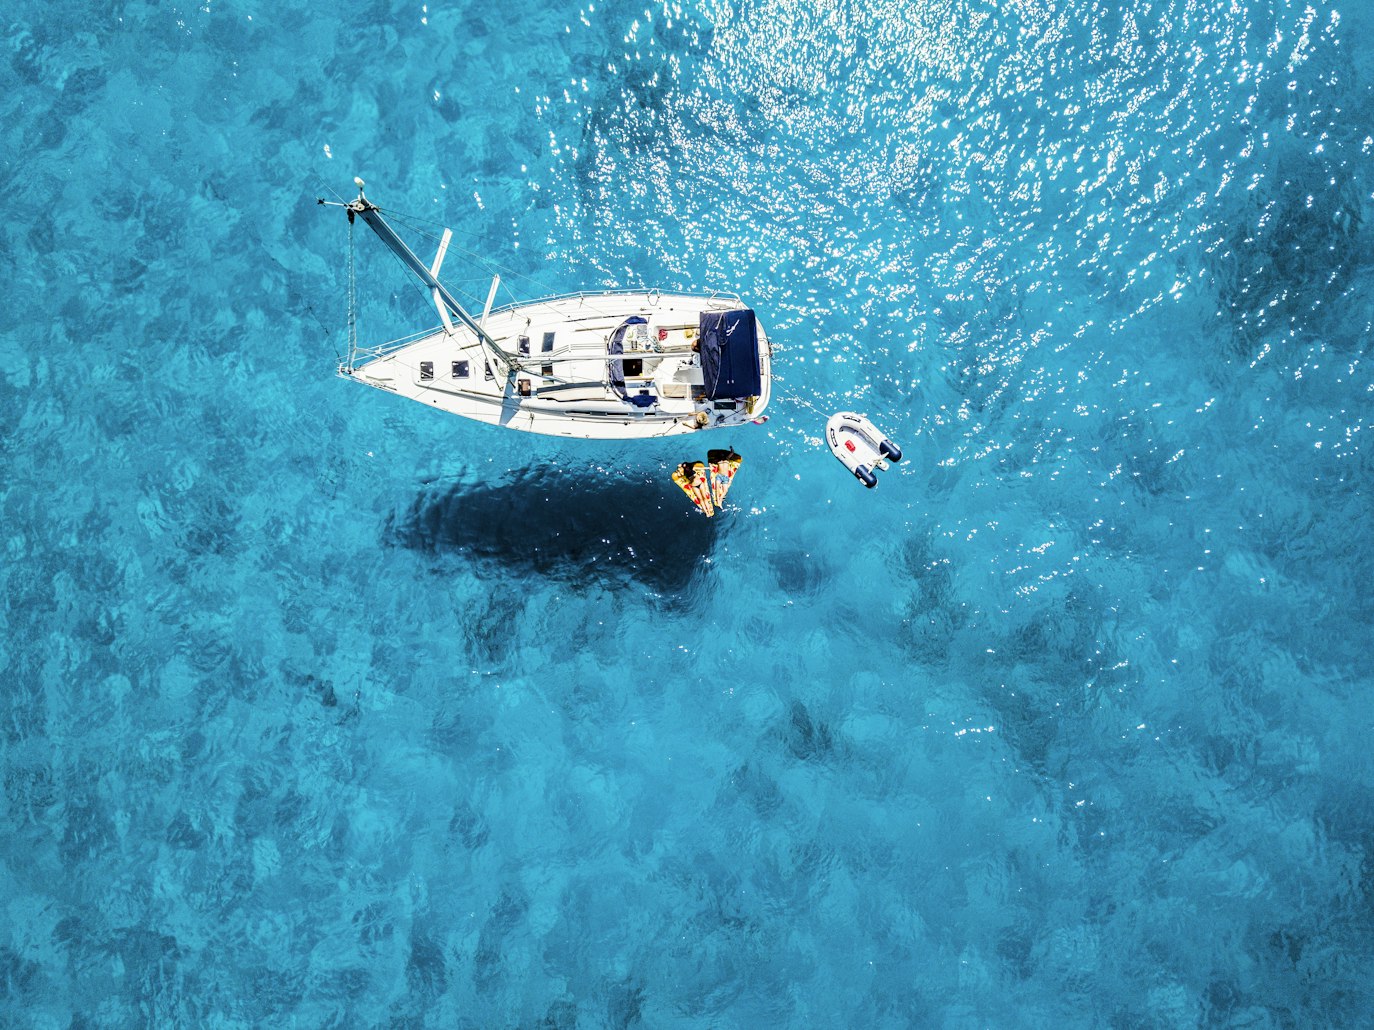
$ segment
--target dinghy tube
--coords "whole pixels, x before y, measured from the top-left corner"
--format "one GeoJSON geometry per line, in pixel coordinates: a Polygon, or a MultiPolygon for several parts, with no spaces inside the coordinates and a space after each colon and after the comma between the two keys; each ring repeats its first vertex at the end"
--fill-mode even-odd
{"type": "Polygon", "coordinates": [[[864,416],[850,412],[840,412],[831,416],[826,425],[827,440],[831,450],[846,468],[868,489],[876,487],[878,481],[877,472],[888,469],[888,462],[896,463],[902,459],[902,450],[864,416]]]}

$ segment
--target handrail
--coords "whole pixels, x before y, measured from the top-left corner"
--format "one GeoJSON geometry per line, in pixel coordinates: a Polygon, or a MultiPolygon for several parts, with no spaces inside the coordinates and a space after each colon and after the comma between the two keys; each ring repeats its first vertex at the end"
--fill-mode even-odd
{"type": "Polygon", "coordinates": [[[369,359],[383,357],[408,345],[430,336],[445,332],[443,326],[436,326],[429,329],[416,332],[404,337],[398,338],[376,345],[366,347],[358,346],[350,357],[350,365],[356,365],[356,358],[369,359]]]}
{"type": "Polygon", "coordinates": [[[518,308],[573,299],[582,299],[606,296],[621,296],[639,294],[647,296],[651,294],[668,295],[687,297],[703,297],[707,299],[727,298],[743,303],[738,294],[721,290],[713,290],[709,292],[693,292],[685,290],[668,290],[658,287],[631,287],[594,291],[580,290],[540,297],[535,299],[514,301],[491,310],[493,314],[505,312],[518,308]]]}

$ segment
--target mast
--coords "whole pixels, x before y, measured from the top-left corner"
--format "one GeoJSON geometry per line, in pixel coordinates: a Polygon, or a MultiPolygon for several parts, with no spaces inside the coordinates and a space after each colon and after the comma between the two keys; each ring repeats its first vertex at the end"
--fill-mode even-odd
{"type": "Polygon", "coordinates": [[[474,319],[438,279],[437,274],[446,252],[450,234],[447,230],[432,269],[425,265],[383,218],[379,209],[363,195],[363,179],[354,178],[360,190],[357,199],[350,203],[335,205],[320,199],[319,204],[345,207],[351,224],[355,217],[360,217],[401,261],[414,274],[431,290],[442,321],[449,332],[453,331],[449,317],[450,313],[475,335],[489,358],[503,369],[508,379],[521,367],[514,356],[503,350],[478,321],[474,319]]]}

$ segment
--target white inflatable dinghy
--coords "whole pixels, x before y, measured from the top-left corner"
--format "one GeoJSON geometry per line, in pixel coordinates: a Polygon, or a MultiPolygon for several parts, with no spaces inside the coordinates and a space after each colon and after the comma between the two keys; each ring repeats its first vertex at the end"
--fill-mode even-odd
{"type": "Polygon", "coordinates": [[[877,472],[888,468],[888,462],[900,462],[902,451],[864,416],[850,412],[839,412],[829,418],[826,429],[828,443],[833,453],[857,479],[870,489],[877,485],[877,472]]]}

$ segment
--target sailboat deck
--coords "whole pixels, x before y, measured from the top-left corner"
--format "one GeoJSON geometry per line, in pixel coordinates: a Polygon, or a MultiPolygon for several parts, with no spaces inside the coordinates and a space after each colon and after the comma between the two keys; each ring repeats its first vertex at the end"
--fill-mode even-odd
{"type": "Polygon", "coordinates": [[[575,293],[491,310],[480,328],[519,365],[508,377],[503,368],[492,368],[478,335],[464,326],[443,327],[359,353],[371,359],[340,370],[347,377],[478,421],[552,435],[606,438],[656,437],[752,421],[767,404],[769,346],[760,328],[758,345],[764,392],[753,400],[711,401],[704,396],[701,362],[695,348],[701,313],[737,309],[742,302],[732,296],[636,291],[599,294],[575,293]],[[635,315],[646,320],[648,345],[630,345],[621,353],[607,353],[612,334],[635,315]],[[608,364],[616,358],[624,381],[613,383],[608,364]]]}

